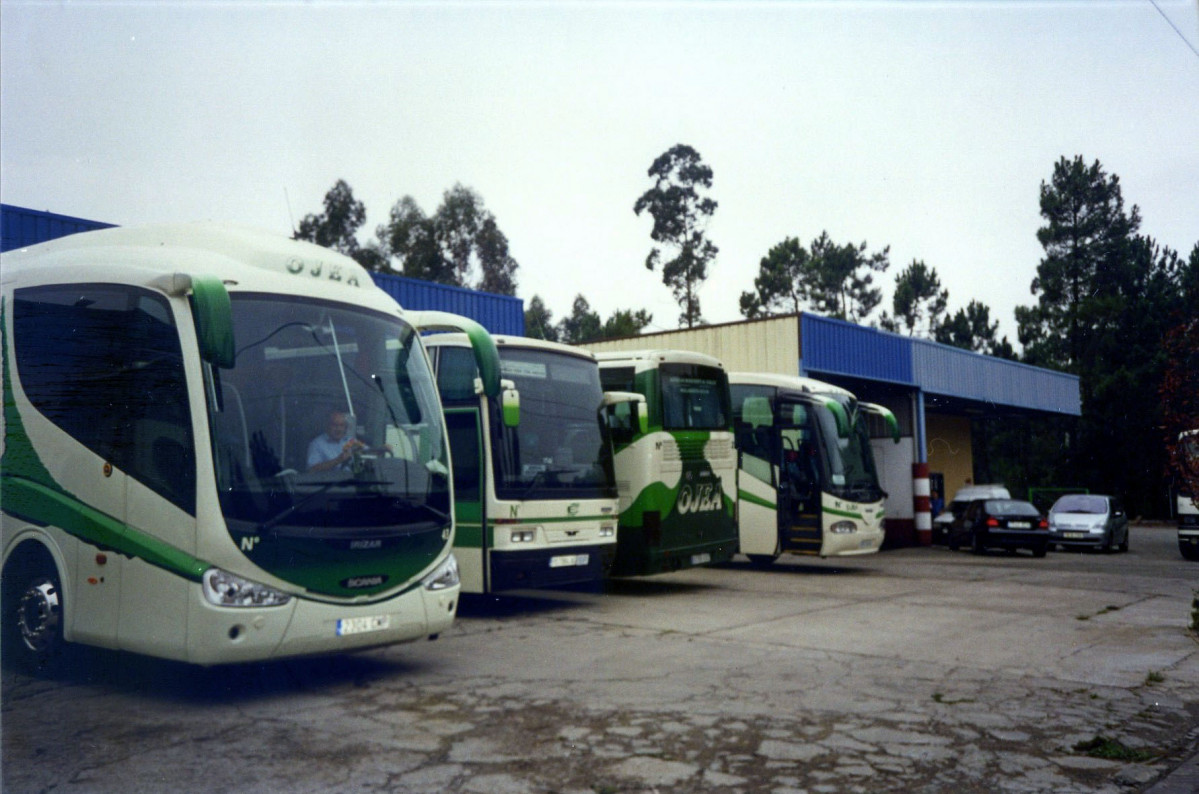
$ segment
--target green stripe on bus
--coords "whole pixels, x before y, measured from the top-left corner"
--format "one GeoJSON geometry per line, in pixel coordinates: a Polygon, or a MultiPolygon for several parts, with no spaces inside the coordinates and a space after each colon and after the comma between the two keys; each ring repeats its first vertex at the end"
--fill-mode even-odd
{"type": "Polygon", "coordinates": [[[860,520],[864,520],[864,517],[861,513],[836,509],[827,507],[821,508],[825,514],[853,518],[860,520]]]}
{"type": "Polygon", "coordinates": [[[483,548],[483,529],[481,525],[475,524],[468,524],[458,523],[455,530],[454,548],[474,548],[479,549],[483,548]]]}
{"type": "Polygon", "coordinates": [[[90,544],[143,560],[152,565],[162,568],[192,581],[199,581],[208,564],[167,544],[128,524],[91,507],[69,495],[30,480],[5,473],[0,491],[5,511],[38,523],[57,527],[90,544]]]}

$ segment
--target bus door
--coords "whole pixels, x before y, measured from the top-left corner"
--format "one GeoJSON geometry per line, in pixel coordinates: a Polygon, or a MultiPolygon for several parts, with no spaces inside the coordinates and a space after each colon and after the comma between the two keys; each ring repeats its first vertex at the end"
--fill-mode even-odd
{"type": "Polygon", "coordinates": [[[436,377],[448,434],[454,491],[455,525],[454,553],[458,561],[463,592],[486,592],[489,584],[489,544],[486,509],[486,458],[482,407],[487,401],[476,392],[477,363],[472,350],[466,347],[443,346],[436,348],[436,377]]]}
{"type": "Polygon", "coordinates": [[[485,462],[481,417],[479,407],[446,407],[444,411],[451,456],[456,526],[454,545],[454,553],[458,560],[463,591],[486,592],[489,585],[489,540],[487,530],[486,502],[484,498],[485,462]]]}
{"type": "Polygon", "coordinates": [[[821,503],[820,471],[816,441],[811,424],[811,415],[806,406],[798,404],[784,404],[779,407],[785,422],[779,429],[779,454],[778,511],[780,550],[786,552],[819,554],[822,543],[820,507],[821,503]]]}

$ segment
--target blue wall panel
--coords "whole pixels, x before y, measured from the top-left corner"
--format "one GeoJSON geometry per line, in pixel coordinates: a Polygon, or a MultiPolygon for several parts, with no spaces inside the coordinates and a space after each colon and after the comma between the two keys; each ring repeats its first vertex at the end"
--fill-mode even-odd
{"type": "Polygon", "coordinates": [[[826,373],[843,375],[910,385],[914,385],[910,339],[840,320],[805,313],[801,315],[801,361],[804,372],[813,374],[826,373]]]}
{"type": "Polygon", "coordinates": [[[524,336],[524,316],[523,301],[518,298],[482,292],[390,274],[372,273],[372,277],[378,286],[384,290],[406,309],[446,311],[467,317],[478,322],[493,334],[524,336]]]}
{"type": "Polygon", "coordinates": [[[33,245],[75,233],[113,227],[111,224],[26,208],[8,204],[0,204],[0,251],[6,251],[33,245]]]}

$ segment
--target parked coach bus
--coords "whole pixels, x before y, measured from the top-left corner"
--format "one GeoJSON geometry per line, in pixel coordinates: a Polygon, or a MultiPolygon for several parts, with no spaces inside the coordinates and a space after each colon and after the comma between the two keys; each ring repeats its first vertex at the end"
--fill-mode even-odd
{"type": "Polygon", "coordinates": [[[736,552],[737,528],[735,518],[736,464],[727,376],[719,360],[699,353],[670,350],[598,353],[601,379],[606,391],[641,394],[644,398],[645,421],[638,423],[639,403],[621,404],[609,408],[609,421],[614,429],[616,475],[620,497],[620,521],[614,575],[646,575],[726,561],[736,552]]]}
{"type": "Polygon", "coordinates": [[[353,260],[322,247],[254,232],[207,224],[89,231],[4,255],[2,262],[4,444],[0,467],[3,543],[3,625],[5,658],[36,666],[49,661],[64,641],[122,649],[204,665],[338,651],[437,636],[455,617],[459,585],[453,546],[452,497],[445,428],[433,378],[419,336],[402,311],[353,260]]]}
{"type": "Polygon", "coordinates": [[[756,564],[768,565],[782,553],[811,554],[823,557],[877,553],[883,539],[884,493],[878,481],[865,415],[881,415],[898,441],[898,428],[894,415],[884,407],[857,401],[849,391],[817,380],[769,374],[732,373],[730,379],[739,460],[738,510],[740,551],[756,564]]]}
{"type": "Polygon", "coordinates": [[[520,337],[496,336],[493,340],[498,351],[500,388],[487,390],[467,334],[429,335],[424,341],[434,362],[450,438],[459,528],[455,546],[465,592],[483,593],[526,588],[547,588],[601,581],[612,565],[617,541],[617,496],[611,445],[603,415],[605,404],[641,399],[636,394],[613,397],[604,395],[594,354],[565,345],[520,337]]]}

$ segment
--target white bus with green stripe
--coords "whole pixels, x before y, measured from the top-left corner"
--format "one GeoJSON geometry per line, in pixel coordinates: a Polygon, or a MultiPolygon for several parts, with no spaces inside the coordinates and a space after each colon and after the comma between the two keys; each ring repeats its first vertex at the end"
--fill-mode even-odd
{"type": "Polygon", "coordinates": [[[460,565],[463,591],[481,593],[570,586],[601,582],[612,563],[617,541],[617,495],[610,438],[602,417],[605,404],[641,400],[637,395],[604,395],[594,355],[580,349],[535,339],[507,336],[493,336],[499,359],[499,388],[487,386],[491,374],[481,372],[472,351],[473,335],[446,333],[428,336],[424,341],[434,363],[451,444],[458,529],[454,549],[460,565]]]}
{"type": "Polygon", "coordinates": [[[0,466],[3,542],[3,626],[6,658],[35,666],[50,661],[64,641],[121,649],[204,665],[343,651],[435,636],[454,619],[460,586],[453,554],[452,490],[445,426],[431,371],[418,334],[402,309],[351,259],[321,247],[247,230],[202,224],[96,230],[5,254],[2,261],[4,444],[0,466]],[[335,414],[350,426],[354,441],[337,467],[310,472],[309,446],[335,414]]]}
{"type": "Polygon", "coordinates": [[[644,396],[644,420],[637,426],[638,413],[618,404],[609,409],[609,421],[613,428],[617,481],[620,494],[620,529],[613,576],[650,575],[726,561],[735,553],[737,534],[735,511],[737,473],[727,375],[720,361],[704,354],[677,350],[647,350],[598,353],[602,383],[608,392],[635,393],[644,396]]]}
{"type": "Polygon", "coordinates": [[[756,564],[770,564],[782,553],[817,555],[824,557],[877,553],[883,541],[884,493],[879,482],[871,447],[867,415],[876,415],[898,441],[898,427],[894,415],[885,407],[857,401],[851,391],[810,378],[749,373],[731,373],[730,381],[739,457],[738,510],[740,551],[756,564]]]}

